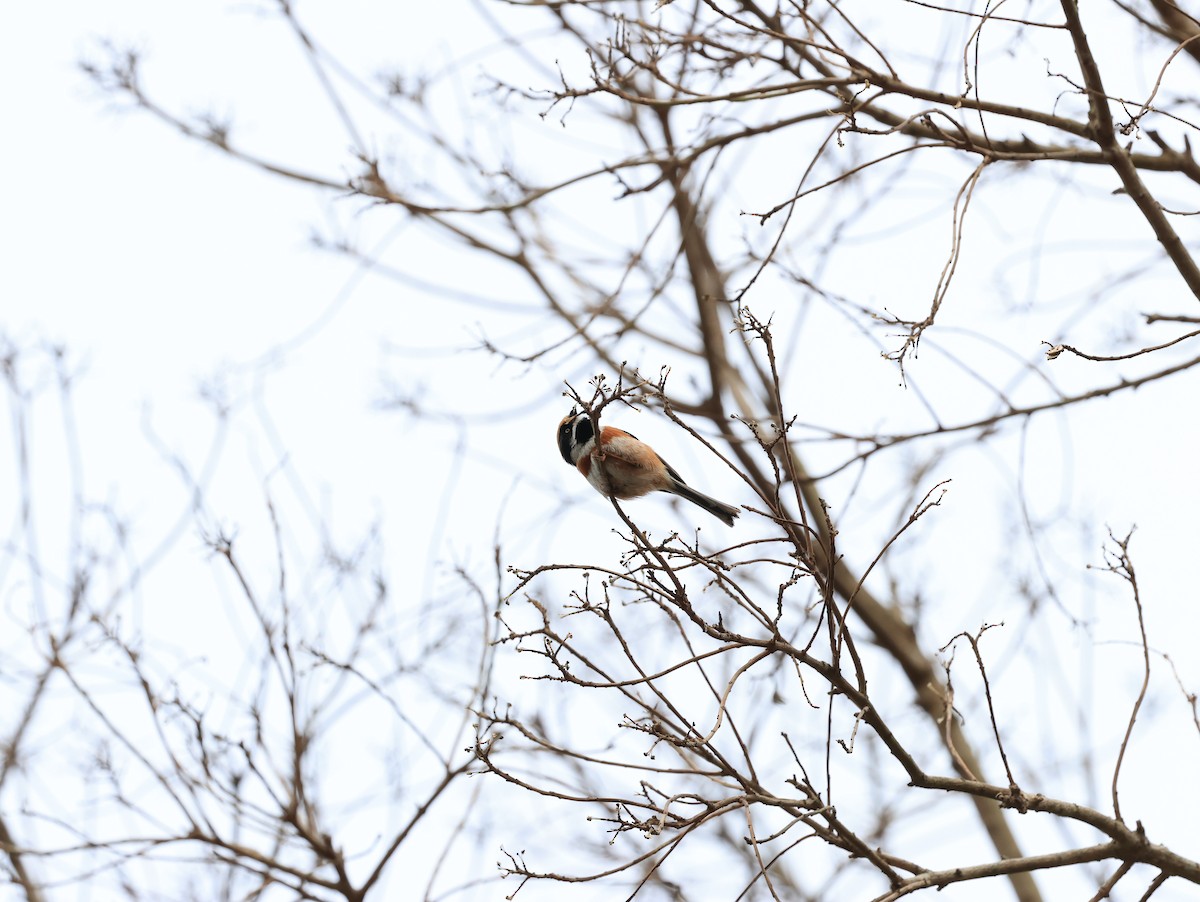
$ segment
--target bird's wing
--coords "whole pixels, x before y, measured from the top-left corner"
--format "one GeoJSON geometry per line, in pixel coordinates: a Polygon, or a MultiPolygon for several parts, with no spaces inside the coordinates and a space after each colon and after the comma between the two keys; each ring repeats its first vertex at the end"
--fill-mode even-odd
{"type": "Polygon", "coordinates": [[[686,482],[671,465],[664,460],[646,444],[631,434],[612,427],[605,427],[602,431],[602,447],[604,455],[613,457],[631,466],[649,470],[654,468],[656,463],[661,463],[671,478],[686,486],[686,482]]]}

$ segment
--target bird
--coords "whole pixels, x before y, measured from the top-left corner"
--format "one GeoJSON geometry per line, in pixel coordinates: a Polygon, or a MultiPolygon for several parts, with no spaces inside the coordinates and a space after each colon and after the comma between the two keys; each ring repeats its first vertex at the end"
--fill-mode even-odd
{"type": "Polygon", "coordinates": [[[629,433],[611,426],[602,426],[598,445],[591,416],[572,407],[568,415],[559,422],[557,433],[559,450],[565,462],[577,468],[594,488],[605,496],[611,495],[621,500],[633,499],[657,491],[675,494],[699,506],[730,526],[740,512],[737,508],[721,502],[694,489],[648,445],[629,433]]]}

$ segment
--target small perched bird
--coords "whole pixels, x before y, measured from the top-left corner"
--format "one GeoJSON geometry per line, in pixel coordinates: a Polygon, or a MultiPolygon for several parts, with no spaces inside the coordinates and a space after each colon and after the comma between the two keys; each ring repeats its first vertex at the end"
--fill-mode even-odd
{"type": "Polygon", "coordinates": [[[737,508],[718,501],[688,486],[679,474],[649,446],[628,433],[610,426],[602,427],[598,444],[591,418],[574,407],[559,424],[557,435],[559,449],[564,460],[577,468],[602,495],[612,495],[621,500],[636,498],[655,491],[668,492],[689,500],[731,526],[740,512],[737,508]]]}

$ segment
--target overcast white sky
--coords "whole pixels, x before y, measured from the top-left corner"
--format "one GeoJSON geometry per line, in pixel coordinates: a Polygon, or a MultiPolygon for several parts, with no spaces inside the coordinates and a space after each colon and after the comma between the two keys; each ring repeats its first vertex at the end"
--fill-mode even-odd
{"type": "MultiPolygon", "coordinates": [[[[464,350],[477,342],[476,313],[447,299],[440,304],[310,246],[313,230],[357,234],[439,275],[474,265],[447,249],[382,225],[354,203],[298,187],[229,160],[104,95],[79,71],[80,60],[101,58],[104,38],[145,49],[146,82],[168,102],[232,117],[237,135],[286,159],[295,143],[304,141],[304,158],[336,174],[350,146],[333,113],[298,102],[317,93],[296,83],[312,76],[293,37],[252,3],[72,2],[8,5],[0,13],[0,117],[0,338],[13,348],[62,344],[81,368],[77,397],[87,492],[128,514],[144,553],[188,511],[189,495],[162,449],[178,453],[198,471],[217,428],[200,387],[213,386],[236,406],[209,501],[209,513],[255,540],[267,537],[262,500],[268,476],[286,462],[297,511],[308,505],[308,530],[330,523],[337,541],[351,543],[373,521],[380,521],[393,551],[387,570],[419,574],[422,594],[439,578],[433,560],[483,561],[502,506],[529,559],[561,538],[529,530],[572,474],[558,463],[550,435],[562,411],[560,373],[545,372],[543,383],[464,350]],[[419,451],[404,442],[407,418],[378,408],[394,385],[427,399],[466,394],[488,440],[458,457],[456,425],[445,424],[442,443],[412,471],[419,451]],[[508,445],[504,417],[534,436],[508,445]]],[[[1191,688],[1200,685],[1194,568],[1179,568],[1180,559],[1195,560],[1200,492],[1194,479],[1163,495],[1141,444],[1123,445],[1123,436],[1155,431],[1164,461],[1195,460],[1200,439],[1195,407],[1162,409],[1153,388],[1085,410],[1069,440],[1071,458],[1046,459],[1030,478],[1043,481],[1048,508],[1065,496],[1083,495],[1072,515],[1094,516],[1121,532],[1137,521],[1149,621],[1191,688]]],[[[459,4],[393,4],[387,20],[373,4],[302,4],[306,22],[331,45],[345,47],[366,73],[399,63],[408,72],[452,59],[484,33],[459,4]]],[[[148,592],[147,626],[220,646],[207,609],[213,595],[199,538],[190,525],[171,561],[150,584],[172,598],[148,592]]],[[[52,500],[64,460],[49,409],[34,434],[36,485],[52,500]]],[[[1128,777],[1161,805],[1159,824],[1175,815],[1194,824],[1193,807],[1167,804],[1170,795],[1200,800],[1200,790],[1157,786],[1152,772],[1128,777]]],[[[969,509],[973,492],[989,490],[967,479],[956,485],[941,529],[954,533],[954,503],[969,509]]],[[[595,543],[608,542],[607,509],[596,504],[571,522],[595,524],[595,543]]],[[[986,588],[972,582],[963,595],[974,625],[986,616],[986,588]]],[[[701,465],[684,451],[667,456],[684,472],[701,465]]],[[[11,473],[13,445],[0,442],[0,468],[11,473]]],[[[479,70],[467,64],[460,79],[466,97],[479,70]]],[[[554,141],[556,124],[528,123],[554,141]]],[[[931,584],[954,585],[959,576],[941,574],[931,584]]],[[[875,377],[903,393],[893,374],[875,377]]],[[[502,299],[511,286],[498,282],[490,288],[502,299]]],[[[1012,459],[994,466],[1010,479],[1012,459]]],[[[14,518],[0,495],[4,522],[14,518]]]]}

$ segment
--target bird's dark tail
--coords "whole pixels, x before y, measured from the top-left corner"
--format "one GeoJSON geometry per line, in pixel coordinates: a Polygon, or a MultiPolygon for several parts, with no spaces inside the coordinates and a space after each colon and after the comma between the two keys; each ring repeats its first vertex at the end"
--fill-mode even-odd
{"type": "Polygon", "coordinates": [[[729,526],[733,525],[734,518],[738,517],[740,512],[738,508],[721,502],[700,492],[681,482],[677,482],[669,491],[686,499],[709,512],[729,526]]]}

